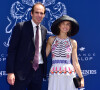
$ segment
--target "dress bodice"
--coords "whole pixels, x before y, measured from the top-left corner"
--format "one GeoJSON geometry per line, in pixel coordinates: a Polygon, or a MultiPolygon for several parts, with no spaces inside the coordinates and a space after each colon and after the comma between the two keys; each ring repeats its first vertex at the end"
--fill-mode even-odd
{"type": "Polygon", "coordinates": [[[55,37],[55,39],[52,45],[52,60],[57,60],[55,59],[60,60],[58,59],[63,60],[70,60],[71,58],[72,49],[72,45],[69,37],[65,39],[61,39],[57,37],[55,37]]]}
{"type": "Polygon", "coordinates": [[[70,75],[70,74],[75,72],[75,71],[72,64],[71,63],[71,59],[72,49],[72,45],[69,37],[65,39],[60,39],[59,37],[55,37],[55,38],[52,44],[51,49],[52,47],[51,53],[52,51],[52,66],[50,70],[50,74],[57,74],[64,75],[62,74],[70,75]]]}

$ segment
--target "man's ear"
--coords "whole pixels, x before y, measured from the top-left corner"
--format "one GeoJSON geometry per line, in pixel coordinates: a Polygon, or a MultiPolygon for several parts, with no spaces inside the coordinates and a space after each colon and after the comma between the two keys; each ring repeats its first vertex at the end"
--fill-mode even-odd
{"type": "Polygon", "coordinates": [[[31,11],[31,16],[33,16],[33,13],[31,11]]]}

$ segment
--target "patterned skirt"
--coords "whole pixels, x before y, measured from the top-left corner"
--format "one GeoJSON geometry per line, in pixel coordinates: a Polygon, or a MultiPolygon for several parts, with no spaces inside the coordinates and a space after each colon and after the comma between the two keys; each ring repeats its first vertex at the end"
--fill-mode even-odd
{"type": "Polygon", "coordinates": [[[76,73],[72,64],[52,64],[49,75],[49,77],[48,90],[77,90],[79,89],[75,88],[75,86],[73,82],[73,79],[76,75],[76,73]]]}

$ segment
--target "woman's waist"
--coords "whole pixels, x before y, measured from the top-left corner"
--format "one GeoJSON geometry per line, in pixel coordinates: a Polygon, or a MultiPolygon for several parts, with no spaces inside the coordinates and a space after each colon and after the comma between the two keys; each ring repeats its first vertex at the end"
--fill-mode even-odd
{"type": "Polygon", "coordinates": [[[68,59],[52,59],[52,64],[71,64],[71,61],[68,59]]]}

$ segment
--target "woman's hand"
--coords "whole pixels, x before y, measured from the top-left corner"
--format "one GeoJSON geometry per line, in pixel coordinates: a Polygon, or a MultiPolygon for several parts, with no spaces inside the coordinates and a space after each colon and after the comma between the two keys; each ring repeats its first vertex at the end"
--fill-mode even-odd
{"type": "Polygon", "coordinates": [[[84,78],[81,78],[81,87],[79,88],[83,88],[84,86],[84,78]]]}

